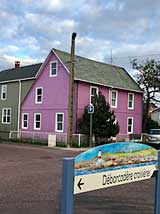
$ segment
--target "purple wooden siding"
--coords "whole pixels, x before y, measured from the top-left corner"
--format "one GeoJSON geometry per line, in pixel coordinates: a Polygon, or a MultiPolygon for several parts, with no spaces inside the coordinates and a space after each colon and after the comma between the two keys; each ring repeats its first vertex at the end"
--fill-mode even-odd
{"type": "MultiPolygon", "coordinates": [[[[117,90],[118,92],[118,99],[117,108],[112,108],[114,111],[120,126],[120,130],[119,134],[127,134],[127,117],[133,117],[134,121],[133,133],[136,134],[140,134],[142,130],[141,131],[142,121],[142,95],[143,94],[134,92],[134,108],[133,110],[129,110],[128,107],[128,91],[122,90],[117,90]]],[[[94,86],[97,87],[96,85],[92,85],[87,83],[81,82],[79,82],[78,87],[78,106],[77,110],[78,118],[81,118],[84,110],[84,106],[88,105],[89,104],[90,96],[90,86],[94,86]]],[[[102,86],[98,86],[98,90],[102,92],[106,99],[106,101],[110,103],[109,98],[109,88],[107,87],[102,86]]]]}
{"type": "Polygon", "coordinates": [[[64,68],[62,64],[58,60],[56,56],[51,53],[47,60],[43,69],[40,75],[32,87],[28,95],[24,101],[21,108],[21,112],[24,113],[29,113],[29,125],[27,130],[24,131],[34,131],[34,113],[41,113],[41,130],[37,131],[38,132],[48,132],[55,133],[55,117],[57,112],[65,113],[64,114],[64,131],[62,132],[67,132],[68,109],[68,102],[69,80],[69,76],[67,72],[64,68]],[[43,87],[43,97],[42,104],[35,104],[35,96],[36,88],[39,87],[43,87]],[[58,61],[58,71],[57,76],[53,77],[50,77],[50,62],[55,60],[58,61]]]}

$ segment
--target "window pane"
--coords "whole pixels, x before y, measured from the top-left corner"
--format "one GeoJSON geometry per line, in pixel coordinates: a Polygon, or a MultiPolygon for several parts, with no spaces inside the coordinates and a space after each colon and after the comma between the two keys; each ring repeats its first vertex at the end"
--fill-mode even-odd
{"type": "Polygon", "coordinates": [[[7,116],[7,123],[10,123],[10,116],[7,116]]]}
{"type": "Polygon", "coordinates": [[[11,113],[11,112],[9,108],[7,113],[10,117],[11,113]]]}
{"type": "Polygon", "coordinates": [[[116,101],[112,99],[112,106],[115,106],[116,105],[116,101]]]}
{"type": "Polygon", "coordinates": [[[25,120],[27,120],[27,116],[29,115],[25,114],[23,116],[24,121],[25,120]]]}
{"type": "Polygon", "coordinates": [[[36,115],[36,121],[40,121],[40,115],[36,115]]]}
{"type": "Polygon", "coordinates": [[[41,95],[42,93],[42,88],[38,88],[37,91],[37,95],[41,95]]]}
{"type": "Polygon", "coordinates": [[[40,122],[37,121],[36,124],[36,128],[40,128],[40,122]]]}
{"type": "Polygon", "coordinates": [[[63,119],[64,115],[62,113],[58,113],[56,116],[56,130],[59,131],[63,131],[63,119]]]}
{"type": "Polygon", "coordinates": [[[128,125],[132,125],[132,119],[130,117],[128,120],[128,125]]]}
{"type": "Polygon", "coordinates": [[[7,98],[6,97],[6,93],[3,93],[2,96],[3,99],[7,98]]]}
{"type": "Polygon", "coordinates": [[[133,95],[131,94],[129,94],[129,100],[132,101],[133,99],[133,95]]]}
{"type": "Polygon", "coordinates": [[[112,91],[112,98],[115,99],[116,99],[116,92],[112,91]]]}
{"type": "Polygon", "coordinates": [[[51,64],[51,75],[56,75],[56,66],[57,68],[56,64],[58,63],[54,62],[51,64]]]}
{"type": "Polygon", "coordinates": [[[27,121],[24,121],[24,125],[23,123],[24,128],[27,128],[27,121]]]}
{"type": "Polygon", "coordinates": [[[43,97],[39,95],[38,97],[37,95],[37,101],[40,102],[41,102],[42,98],[43,97]]]}
{"type": "Polygon", "coordinates": [[[4,111],[4,116],[8,115],[7,114],[7,112],[5,108],[4,110],[3,113],[4,111]]]}
{"type": "Polygon", "coordinates": [[[133,107],[132,102],[133,101],[129,101],[129,108],[132,108],[133,107]]]}
{"type": "Polygon", "coordinates": [[[97,94],[97,88],[91,88],[91,95],[94,96],[97,94]]]}
{"type": "Polygon", "coordinates": [[[6,123],[6,117],[3,117],[3,123],[6,123]]]}
{"type": "Polygon", "coordinates": [[[131,126],[128,126],[128,132],[129,132],[133,131],[131,130],[131,126]]]}
{"type": "Polygon", "coordinates": [[[58,123],[57,130],[62,130],[62,123],[58,123]]]}
{"type": "Polygon", "coordinates": [[[58,114],[57,117],[57,122],[62,122],[63,118],[63,115],[62,114],[58,114]]]}

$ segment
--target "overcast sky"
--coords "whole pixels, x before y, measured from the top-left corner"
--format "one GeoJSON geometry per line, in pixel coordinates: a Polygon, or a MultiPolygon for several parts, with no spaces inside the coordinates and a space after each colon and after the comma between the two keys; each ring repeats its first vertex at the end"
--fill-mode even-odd
{"type": "Polygon", "coordinates": [[[71,35],[73,31],[77,32],[76,45],[76,54],[93,59],[109,63],[112,49],[113,64],[124,66],[129,69],[129,61],[135,57],[132,56],[145,56],[138,58],[143,60],[149,56],[158,60],[160,57],[160,0],[139,0],[138,2],[134,0],[42,0],[38,1],[34,0],[0,0],[0,70],[13,67],[15,60],[20,60],[22,65],[24,65],[43,61],[51,48],[57,48],[66,51],[70,51],[70,45],[71,35]]]}

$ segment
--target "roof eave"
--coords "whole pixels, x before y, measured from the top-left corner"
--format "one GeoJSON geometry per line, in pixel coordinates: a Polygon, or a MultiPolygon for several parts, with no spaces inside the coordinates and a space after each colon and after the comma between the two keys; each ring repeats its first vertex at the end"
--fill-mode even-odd
{"type": "Polygon", "coordinates": [[[131,91],[139,93],[142,93],[143,95],[143,91],[136,90],[132,89],[125,88],[116,86],[105,84],[100,83],[92,81],[85,80],[77,78],[74,78],[74,80],[85,82],[93,84],[95,84],[108,87],[110,88],[114,88],[124,90],[131,91]]]}
{"type": "Polygon", "coordinates": [[[35,77],[31,77],[29,78],[21,78],[13,80],[0,81],[0,84],[14,82],[23,81],[27,80],[25,81],[29,80],[33,80],[37,78],[35,77]]]}

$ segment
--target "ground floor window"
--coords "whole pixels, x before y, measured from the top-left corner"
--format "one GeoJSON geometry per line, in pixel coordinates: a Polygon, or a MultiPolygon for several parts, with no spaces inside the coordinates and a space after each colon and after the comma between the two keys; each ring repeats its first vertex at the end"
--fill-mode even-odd
{"type": "Polygon", "coordinates": [[[11,108],[3,108],[2,111],[2,124],[11,124],[11,108]]]}
{"type": "Polygon", "coordinates": [[[56,113],[55,126],[55,131],[58,132],[63,132],[64,126],[64,113],[56,113]]]}
{"type": "Polygon", "coordinates": [[[132,134],[133,132],[133,117],[128,117],[127,120],[127,130],[128,134],[132,134]]]}
{"type": "Polygon", "coordinates": [[[41,128],[41,114],[39,113],[35,113],[34,116],[34,130],[40,130],[41,128]]]}
{"type": "Polygon", "coordinates": [[[22,113],[22,129],[28,129],[28,120],[29,116],[28,113],[22,113]]]}

